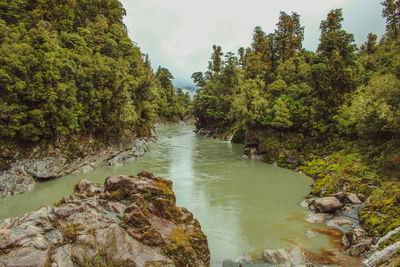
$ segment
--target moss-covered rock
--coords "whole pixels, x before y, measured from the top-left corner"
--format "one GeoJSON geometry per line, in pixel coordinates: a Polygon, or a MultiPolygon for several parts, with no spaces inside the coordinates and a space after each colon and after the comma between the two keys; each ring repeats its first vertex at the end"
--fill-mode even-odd
{"type": "Polygon", "coordinates": [[[210,266],[210,254],[206,236],[202,231],[199,223],[187,209],[175,207],[175,196],[172,190],[172,182],[156,176],[149,172],[142,172],[135,176],[115,176],[106,178],[104,188],[98,184],[82,180],[75,187],[75,191],[71,196],[65,197],[54,207],[46,207],[19,217],[5,220],[0,222],[0,264],[14,265],[21,261],[21,257],[30,257],[32,262],[46,262],[47,267],[54,263],[58,266],[71,266],[75,264],[81,266],[210,266]],[[23,240],[13,238],[13,233],[18,233],[23,240]]]}

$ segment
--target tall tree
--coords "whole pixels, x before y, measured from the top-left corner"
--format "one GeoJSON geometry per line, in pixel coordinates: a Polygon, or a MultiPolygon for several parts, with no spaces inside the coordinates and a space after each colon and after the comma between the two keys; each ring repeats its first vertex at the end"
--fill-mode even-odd
{"type": "Polygon", "coordinates": [[[331,58],[338,53],[347,64],[351,64],[354,59],[354,52],[357,47],[353,44],[354,38],[353,34],[350,34],[343,30],[341,24],[343,20],[342,9],[335,9],[330,11],[327,16],[327,19],[321,22],[320,27],[321,32],[320,43],[318,46],[317,51],[321,57],[331,58]]]}
{"type": "Polygon", "coordinates": [[[313,79],[316,84],[316,92],[320,98],[314,102],[314,109],[316,110],[317,116],[328,124],[336,113],[338,108],[343,102],[347,93],[351,92],[355,87],[352,67],[354,64],[355,57],[354,52],[356,48],[354,44],[354,39],[353,35],[348,33],[342,29],[341,23],[343,20],[341,9],[334,9],[329,12],[327,19],[321,22],[320,26],[321,32],[320,43],[317,50],[317,59],[315,63],[312,67],[312,71],[313,79]]]}
{"type": "Polygon", "coordinates": [[[246,78],[254,78],[259,77],[265,80],[265,78],[268,73],[270,69],[270,63],[269,46],[268,39],[265,33],[260,26],[254,27],[253,36],[253,41],[251,45],[251,50],[249,47],[246,51],[245,64],[245,74],[244,72],[246,78]]]}
{"type": "Polygon", "coordinates": [[[281,10],[279,20],[277,24],[277,29],[275,33],[276,46],[278,47],[278,51],[280,58],[283,62],[289,58],[293,57],[296,51],[299,51],[302,47],[302,42],[304,38],[304,27],[300,23],[300,15],[294,12],[291,16],[281,10]]]}
{"type": "Polygon", "coordinates": [[[221,58],[223,55],[221,46],[213,45],[213,52],[211,57],[211,61],[209,63],[209,70],[214,71],[212,72],[218,73],[221,71],[222,63],[222,58],[221,58]]]}
{"type": "Polygon", "coordinates": [[[382,16],[386,18],[387,25],[386,26],[387,31],[391,33],[396,37],[397,37],[399,33],[400,15],[400,2],[397,0],[386,0],[381,4],[383,5],[382,16]]]}

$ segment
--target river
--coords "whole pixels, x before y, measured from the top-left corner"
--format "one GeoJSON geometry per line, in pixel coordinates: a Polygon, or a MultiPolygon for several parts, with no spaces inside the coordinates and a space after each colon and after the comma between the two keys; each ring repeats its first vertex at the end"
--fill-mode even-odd
{"type": "Polygon", "coordinates": [[[173,189],[177,198],[177,205],[187,207],[200,222],[203,230],[208,238],[213,266],[219,266],[223,259],[233,259],[243,254],[259,255],[263,249],[287,248],[296,243],[307,249],[316,251],[322,248],[333,250],[329,237],[313,231],[316,225],[306,222],[307,210],[298,205],[308,193],[312,182],[311,178],[292,171],[242,157],[242,146],[199,136],[193,133],[194,126],[164,127],[157,130],[159,137],[158,142],[150,145],[151,151],[143,156],[118,167],[103,167],[89,173],[69,175],[63,178],[37,184],[34,190],[27,193],[0,200],[0,219],[16,216],[59,201],[62,197],[72,193],[74,184],[81,179],[103,182],[107,176],[122,174],[135,174],[145,169],[173,181],[173,189]]]}

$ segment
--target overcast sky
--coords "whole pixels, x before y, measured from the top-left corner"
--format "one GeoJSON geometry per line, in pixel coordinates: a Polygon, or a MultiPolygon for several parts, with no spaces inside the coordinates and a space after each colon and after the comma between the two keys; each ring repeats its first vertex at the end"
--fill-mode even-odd
{"type": "Polygon", "coordinates": [[[247,47],[251,44],[252,33],[255,26],[261,26],[266,33],[274,32],[279,16],[279,12],[284,11],[288,13],[295,12],[301,15],[301,23],[305,28],[305,38],[302,46],[314,52],[319,42],[319,23],[325,19],[328,12],[334,8],[343,8],[343,27],[346,31],[355,35],[357,45],[364,43],[369,32],[373,32],[380,36],[385,33],[385,20],[381,17],[382,10],[380,0],[245,0],[125,0],[121,0],[128,15],[124,18],[130,38],[137,43],[143,53],[149,53],[154,70],[160,65],[169,69],[175,78],[174,85],[181,87],[192,85],[191,74],[197,71],[206,71],[211,54],[213,44],[221,45],[224,52],[231,51],[235,53],[240,46],[247,47]]]}

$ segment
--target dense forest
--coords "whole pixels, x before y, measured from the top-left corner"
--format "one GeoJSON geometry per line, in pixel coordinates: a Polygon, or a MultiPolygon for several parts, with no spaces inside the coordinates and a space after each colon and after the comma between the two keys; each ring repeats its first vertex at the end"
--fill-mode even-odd
{"type": "Polygon", "coordinates": [[[29,149],[39,144],[45,146],[63,138],[67,143],[80,136],[89,134],[103,141],[116,137],[120,138],[128,135],[147,136],[152,128],[154,119],[172,121],[184,119],[189,115],[190,97],[172,85],[173,75],[165,68],[161,67],[154,73],[150,65],[149,56],[142,54],[138,46],[128,38],[127,30],[122,20],[125,12],[119,0],[69,0],[63,1],[41,0],[0,0],[0,149],[1,167],[7,167],[6,162],[15,160],[16,150],[22,150],[22,155],[28,153],[29,149]]]}
{"type": "MultiPolygon", "coordinates": [[[[360,212],[361,222],[371,236],[380,236],[400,225],[400,38],[399,34],[400,20],[400,1],[387,0],[382,3],[384,16],[387,20],[387,33],[378,41],[378,36],[370,32],[365,43],[359,49],[354,43],[354,36],[342,28],[342,9],[333,9],[320,24],[320,37],[317,50],[313,52],[305,50],[302,46],[304,31],[299,14],[281,12],[274,33],[265,33],[261,27],[255,27],[250,47],[238,49],[237,54],[230,52],[223,53],[220,46],[214,45],[208,71],[195,73],[191,76],[199,89],[194,102],[194,113],[198,119],[197,128],[205,128],[221,139],[233,134],[233,141],[256,147],[266,162],[275,162],[282,166],[297,168],[315,179],[312,195],[325,196],[343,190],[363,194],[368,202],[360,212]],[[299,164],[289,163],[286,158],[299,154],[299,164]]],[[[399,233],[388,242],[400,239],[399,233]]]]}

